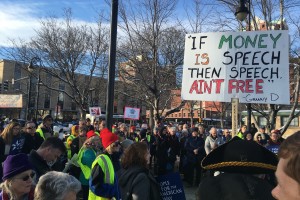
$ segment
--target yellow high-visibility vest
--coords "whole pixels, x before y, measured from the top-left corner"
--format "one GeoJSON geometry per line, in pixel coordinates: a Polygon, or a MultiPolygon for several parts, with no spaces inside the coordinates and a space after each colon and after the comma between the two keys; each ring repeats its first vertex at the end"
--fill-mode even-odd
{"type": "Polygon", "coordinates": [[[151,139],[151,135],[149,134],[148,133],[147,138],[148,143],[150,143],[151,139]]]}
{"type": "MultiPolygon", "coordinates": [[[[115,174],[113,165],[110,159],[107,155],[103,154],[100,154],[95,160],[92,165],[92,170],[97,163],[101,168],[104,174],[104,183],[112,184],[112,185],[114,184],[115,174]]],[[[95,194],[90,190],[89,191],[89,195],[88,200],[109,200],[112,198],[107,198],[98,196],[95,194]]]]}
{"type": "Polygon", "coordinates": [[[35,131],[38,132],[41,137],[45,140],[44,134],[41,128],[39,128],[35,131]]]}
{"type": "Polygon", "coordinates": [[[68,159],[71,159],[72,155],[71,157],[71,147],[68,143],[70,142],[68,141],[72,141],[77,137],[73,135],[71,135],[67,138],[66,145],[65,144],[67,151],[67,155],[68,159]]]}
{"type": "MultiPolygon", "coordinates": [[[[84,153],[86,149],[87,148],[81,148],[78,154],[78,158],[77,162],[79,165],[82,171],[85,178],[85,179],[89,179],[91,174],[91,168],[88,166],[83,164],[82,162],[82,158],[84,153]]],[[[96,153],[93,149],[93,151],[96,156],[96,153]]]]}

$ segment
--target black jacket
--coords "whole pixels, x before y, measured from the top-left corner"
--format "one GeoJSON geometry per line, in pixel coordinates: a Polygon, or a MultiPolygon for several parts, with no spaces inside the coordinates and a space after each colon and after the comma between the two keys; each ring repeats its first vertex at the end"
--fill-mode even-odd
{"type": "Polygon", "coordinates": [[[160,194],[160,188],[154,177],[151,172],[147,169],[138,166],[134,166],[127,169],[121,169],[118,174],[120,191],[121,191],[122,200],[159,200],[161,199],[160,194]],[[131,197],[133,193],[135,198],[131,197]]]}
{"type": "Polygon", "coordinates": [[[25,141],[22,151],[23,153],[28,154],[32,151],[30,150],[37,150],[43,142],[44,140],[39,134],[35,133],[34,136],[31,135],[27,133],[24,133],[25,137],[25,141]]]}
{"type": "Polygon", "coordinates": [[[61,171],[61,168],[59,162],[56,162],[52,167],[48,166],[47,162],[35,151],[37,150],[31,150],[31,151],[28,158],[29,158],[29,161],[33,166],[36,173],[36,179],[37,181],[40,177],[41,176],[45,174],[49,171],[53,171],[51,170],[57,171],[61,171]]]}
{"type": "Polygon", "coordinates": [[[36,179],[37,181],[40,177],[41,176],[45,174],[49,171],[51,171],[51,169],[47,164],[47,162],[35,151],[37,150],[32,150],[29,155],[29,161],[34,167],[34,169],[36,173],[36,179]]]}

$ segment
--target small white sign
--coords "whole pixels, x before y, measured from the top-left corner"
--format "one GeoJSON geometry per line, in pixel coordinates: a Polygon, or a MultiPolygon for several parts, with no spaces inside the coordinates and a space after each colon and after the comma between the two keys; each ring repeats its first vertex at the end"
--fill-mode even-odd
{"type": "Polygon", "coordinates": [[[4,94],[0,94],[0,108],[22,108],[22,94],[18,95],[4,94]]]}
{"type": "Polygon", "coordinates": [[[125,106],[124,114],[124,118],[126,119],[139,120],[140,116],[140,108],[126,107],[125,106]]]}
{"type": "Polygon", "coordinates": [[[97,117],[101,116],[101,108],[99,107],[89,107],[90,116],[94,116],[97,117]]]}

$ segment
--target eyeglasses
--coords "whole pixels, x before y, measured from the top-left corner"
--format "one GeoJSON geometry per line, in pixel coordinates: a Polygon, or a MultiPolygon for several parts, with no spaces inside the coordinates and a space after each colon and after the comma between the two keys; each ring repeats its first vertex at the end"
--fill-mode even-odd
{"type": "Polygon", "coordinates": [[[29,175],[27,175],[23,177],[17,178],[15,179],[20,179],[25,182],[26,181],[28,181],[30,177],[32,180],[35,175],[35,173],[33,172],[29,175]]]}
{"type": "Polygon", "coordinates": [[[28,127],[25,129],[36,129],[36,127],[28,127]]]}

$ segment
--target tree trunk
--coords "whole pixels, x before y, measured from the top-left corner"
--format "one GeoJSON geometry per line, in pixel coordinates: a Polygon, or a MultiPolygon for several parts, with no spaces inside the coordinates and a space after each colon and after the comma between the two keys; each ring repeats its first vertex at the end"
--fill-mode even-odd
{"type": "Polygon", "coordinates": [[[156,126],[154,118],[154,112],[153,107],[150,107],[149,114],[149,125],[152,131],[153,127],[154,129],[154,126],[156,126]]]}
{"type": "Polygon", "coordinates": [[[81,108],[80,109],[80,119],[81,119],[85,120],[86,118],[86,110],[81,108]]]}

